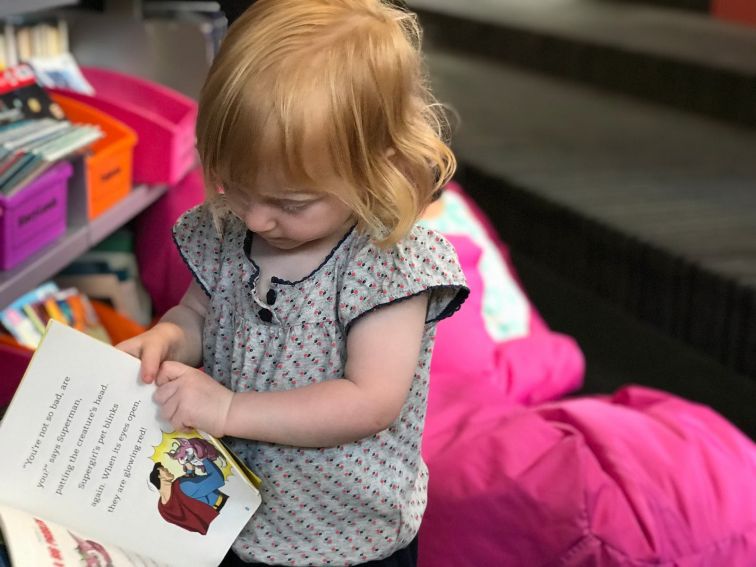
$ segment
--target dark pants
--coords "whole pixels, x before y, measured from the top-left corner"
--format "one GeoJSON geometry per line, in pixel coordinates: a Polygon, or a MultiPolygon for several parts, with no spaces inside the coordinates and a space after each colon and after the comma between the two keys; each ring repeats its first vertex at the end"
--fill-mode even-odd
{"type": "MultiPolygon", "coordinates": [[[[353,566],[356,567],[417,567],[418,543],[417,536],[408,546],[397,551],[393,554],[385,559],[372,561],[353,566]]],[[[255,563],[248,563],[243,561],[230,550],[219,567],[270,567],[265,564],[255,563]]]]}

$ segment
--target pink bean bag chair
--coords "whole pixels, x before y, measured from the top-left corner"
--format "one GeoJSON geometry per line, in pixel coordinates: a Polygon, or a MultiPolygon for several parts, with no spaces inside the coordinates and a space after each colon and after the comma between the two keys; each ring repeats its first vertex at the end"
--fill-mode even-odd
{"type": "Polygon", "coordinates": [[[521,285],[506,247],[501,241],[487,218],[456,183],[450,183],[441,199],[441,214],[421,222],[443,233],[454,246],[470,288],[470,296],[455,316],[439,324],[430,372],[437,383],[444,376],[468,375],[475,381],[482,381],[493,385],[500,401],[509,404],[531,404],[554,399],[576,390],[582,385],[585,364],[581,350],[571,337],[551,331],[542,319],[521,285]]]}
{"type": "Polygon", "coordinates": [[[583,371],[582,355],[572,339],[550,331],[520,287],[507,252],[483,214],[454,186],[443,197],[449,200],[438,227],[454,244],[471,288],[471,296],[456,316],[439,324],[422,452],[430,470],[428,505],[420,532],[420,567],[623,566],[664,565],[694,567],[756,565],[756,448],[742,434],[711,410],[663,393],[641,388],[626,388],[612,398],[587,398],[548,403],[529,409],[525,407],[555,399],[579,387],[583,371]],[[505,315],[497,328],[486,305],[486,293],[511,299],[495,311],[505,315]],[[482,257],[493,245],[498,253],[492,258],[502,264],[497,270],[485,265],[482,257]]]}
{"type": "Polygon", "coordinates": [[[548,403],[536,408],[505,408],[499,403],[497,390],[489,385],[472,386],[468,375],[432,384],[424,448],[430,472],[429,501],[420,536],[420,567],[544,566],[614,566],[747,567],[756,565],[756,445],[712,410],[659,391],[627,386],[611,397],[584,398],[548,403]]]}

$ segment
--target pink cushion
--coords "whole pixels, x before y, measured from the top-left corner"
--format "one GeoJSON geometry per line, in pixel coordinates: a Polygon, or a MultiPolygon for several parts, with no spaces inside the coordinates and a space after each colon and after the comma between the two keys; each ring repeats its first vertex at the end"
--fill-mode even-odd
{"type": "MultiPolygon", "coordinates": [[[[584,357],[577,343],[571,337],[551,331],[540,316],[522,287],[506,246],[501,242],[488,219],[466,195],[458,184],[452,182],[446,190],[462,198],[475,223],[480,227],[498,255],[498,261],[504,264],[506,271],[527,301],[528,310],[525,335],[498,341],[486,328],[483,317],[484,277],[480,269],[481,248],[469,235],[457,233],[445,235],[455,248],[470,289],[470,295],[457,314],[439,323],[431,368],[432,373],[437,383],[444,377],[451,379],[463,375],[487,382],[494,386],[499,400],[503,403],[531,404],[554,399],[576,390],[581,386],[585,367],[584,357]]],[[[521,316],[512,312],[511,318],[521,316]]]]}
{"type": "Polygon", "coordinates": [[[537,408],[501,408],[490,388],[458,388],[432,388],[425,451],[430,471],[429,502],[420,535],[420,567],[478,567],[486,565],[635,566],[657,565],[746,567],[756,564],[756,445],[710,409],[661,392],[639,387],[624,388],[610,398],[582,398],[550,403],[537,408]]]}
{"type": "Polygon", "coordinates": [[[510,404],[521,403],[530,404],[557,398],[581,387],[584,370],[584,360],[581,350],[571,337],[550,331],[531,307],[531,327],[528,335],[504,341],[496,341],[486,330],[482,316],[482,301],[483,285],[477,262],[480,255],[480,248],[467,237],[453,235],[445,235],[456,250],[470,290],[470,295],[459,311],[452,317],[439,323],[430,371],[436,382],[445,377],[473,376],[494,386],[501,402],[510,404]]]}

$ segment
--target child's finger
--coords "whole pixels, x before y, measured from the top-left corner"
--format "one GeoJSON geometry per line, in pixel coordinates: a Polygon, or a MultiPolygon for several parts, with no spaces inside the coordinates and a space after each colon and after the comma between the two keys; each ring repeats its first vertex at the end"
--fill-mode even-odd
{"type": "Polygon", "coordinates": [[[154,401],[159,405],[163,406],[173,397],[176,392],[178,388],[178,384],[174,382],[170,382],[158,387],[153,395],[154,401]]]}
{"type": "Polygon", "coordinates": [[[180,377],[185,369],[185,367],[179,363],[171,361],[163,361],[160,365],[155,377],[155,382],[157,386],[161,386],[180,377]]]}
{"type": "Polygon", "coordinates": [[[164,349],[159,345],[147,343],[148,344],[143,345],[141,352],[141,372],[142,380],[146,383],[150,383],[154,381],[157,376],[165,355],[164,349]]]}
{"type": "Polygon", "coordinates": [[[179,396],[174,396],[169,401],[167,405],[168,406],[167,413],[170,413],[170,418],[168,419],[175,431],[180,432],[188,431],[192,427],[187,424],[187,416],[181,405],[177,400],[179,396]]]}
{"type": "Polygon", "coordinates": [[[119,343],[114,347],[136,357],[139,357],[141,348],[140,347],[141,341],[137,340],[137,338],[130,338],[119,343]]]}
{"type": "Polygon", "coordinates": [[[160,414],[163,419],[172,423],[173,424],[175,418],[176,418],[179,406],[178,400],[177,400],[175,396],[168,398],[161,406],[160,414]]]}

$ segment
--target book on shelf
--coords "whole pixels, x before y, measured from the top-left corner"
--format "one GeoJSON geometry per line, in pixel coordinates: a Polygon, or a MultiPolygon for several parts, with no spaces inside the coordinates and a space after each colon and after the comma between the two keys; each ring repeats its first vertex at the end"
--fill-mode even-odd
{"type": "Polygon", "coordinates": [[[18,15],[7,18],[4,23],[0,22],[0,69],[13,66],[34,59],[44,59],[67,53],[69,48],[68,26],[66,20],[62,18],[41,13],[18,15]]]}
{"type": "MultiPolygon", "coordinates": [[[[30,133],[23,133],[8,141],[0,144],[0,192],[7,196],[11,196],[27,185],[57,162],[85,148],[104,135],[98,127],[90,126],[73,125],[66,121],[53,121],[53,124],[45,125],[43,120],[38,120],[38,125],[30,133]]],[[[0,125],[0,135],[4,128],[0,125]]]]}
{"type": "Polygon", "coordinates": [[[68,26],[65,19],[54,17],[42,17],[36,16],[31,19],[15,17],[0,25],[0,71],[24,63],[32,67],[39,83],[46,88],[63,88],[94,95],[94,90],[82,73],[69,48],[68,26]]]}
{"type": "MultiPolygon", "coordinates": [[[[108,305],[118,312],[126,316],[133,321],[143,325],[149,323],[150,315],[140,295],[136,280],[120,280],[118,274],[110,272],[104,272],[75,275],[59,275],[54,279],[62,287],[72,287],[78,289],[89,297],[108,305]]],[[[103,271],[108,269],[104,266],[103,271]]],[[[94,265],[89,266],[94,269],[94,265]]]]}
{"type": "Polygon", "coordinates": [[[46,57],[33,57],[28,62],[33,68],[40,84],[46,88],[57,88],[70,90],[90,95],[95,95],[94,89],[86,79],[77,63],[72,55],[68,52],[46,57]]]}
{"type": "MultiPolygon", "coordinates": [[[[87,295],[75,288],[67,288],[53,294],[51,298],[58,307],[61,314],[64,318],[64,322],[75,329],[84,333],[107,344],[111,344],[110,337],[102,324],[87,295]]],[[[46,303],[50,302],[49,298],[46,303]]]]}
{"type": "Polygon", "coordinates": [[[104,135],[98,126],[91,125],[75,125],[65,120],[65,115],[61,107],[55,103],[37,81],[33,70],[29,65],[23,64],[0,72],[0,112],[16,111],[17,119],[0,123],[0,193],[7,197],[14,195],[57,162],[85,149],[104,135]]]}
{"type": "Polygon", "coordinates": [[[102,563],[113,567],[171,565],[218,566],[234,540],[260,504],[259,480],[231,454],[221,441],[198,431],[177,432],[160,419],[153,395],[155,386],[138,380],[140,360],[51,319],[44,336],[0,424],[0,451],[4,456],[4,466],[0,470],[0,530],[12,567],[67,567],[102,563]]]}
{"type": "Polygon", "coordinates": [[[59,119],[63,118],[63,112],[59,105],[52,101],[37,80],[32,67],[27,64],[20,64],[0,71],[0,108],[17,108],[25,118],[54,118],[59,119]]]}
{"type": "Polygon", "coordinates": [[[38,345],[46,328],[47,323],[51,318],[63,322],[104,342],[110,343],[110,338],[100,321],[86,294],[75,288],[61,289],[53,282],[47,282],[26,293],[0,312],[0,322],[19,344],[34,350],[38,345]]]}
{"type": "Polygon", "coordinates": [[[87,254],[71,263],[67,268],[55,277],[56,282],[62,287],[72,287],[78,289],[92,299],[98,300],[111,306],[117,311],[140,325],[148,325],[152,317],[152,311],[151,300],[138,278],[131,276],[128,270],[113,263],[112,253],[105,259],[98,259],[102,255],[91,253],[87,254]]]}
{"type": "Polygon", "coordinates": [[[36,288],[24,294],[8,306],[0,311],[0,321],[6,329],[16,340],[20,344],[29,348],[36,348],[42,336],[41,332],[25,314],[24,309],[25,305],[42,300],[59,290],[58,286],[52,282],[45,282],[36,288]]]}

